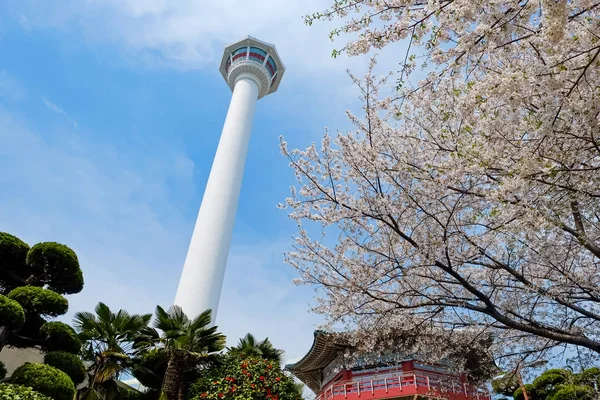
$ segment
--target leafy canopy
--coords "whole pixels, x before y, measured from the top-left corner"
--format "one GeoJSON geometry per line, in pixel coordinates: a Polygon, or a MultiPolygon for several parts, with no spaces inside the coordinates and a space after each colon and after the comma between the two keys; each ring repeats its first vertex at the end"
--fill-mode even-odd
{"type": "Polygon", "coordinates": [[[71,379],[76,386],[83,382],[86,376],[86,370],[79,356],[69,353],[61,351],[52,351],[54,352],[49,352],[44,355],[44,364],[46,364],[56,368],[66,373],[71,379]]]}
{"type": "Polygon", "coordinates": [[[40,334],[41,346],[44,351],[63,351],[74,354],[79,354],[82,345],[74,330],[67,324],[57,321],[51,321],[53,322],[48,322],[42,325],[40,329],[40,334]]]}
{"type": "Polygon", "coordinates": [[[0,295],[0,321],[2,321],[2,324],[12,330],[18,330],[24,325],[25,321],[25,315],[24,311],[22,307],[18,302],[7,297],[3,295],[0,295]]]}
{"type": "Polygon", "coordinates": [[[36,364],[26,363],[14,371],[11,377],[11,383],[27,386],[55,400],[72,400],[75,394],[75,386],[67,374],[51,366],[43,364],[36,364]]]}
{"type": "Polygon", "coordinates": [[[205,372],[192,386],[190,392],[192,400],[207,399],[232,399],[261,400],[265,399],[278,400],[301,400],[301,392],[291,377],[284,374],[280,367],[270,360],[254,357],[246,357],[234,352],[223,357],[220,366],[205,372]]]}
{"type": "Polygon", "coordinates": [[[14,289],[8,293],[7,297],[19,303],[27,314],[31,315],[48,316],[53,317],[65,314],[68,309],[68,300],[54,291],[35,286],[23,286],[14,289]]]}
{"type": "Polygon", "coordinates": [[[73,294],[82,291],[84,282],[78,259],[74,251],[67,246],[53,242],[47,242],[39,243],[30,248],[27,244],[11,234],[0,232],[0,287],[1,293],[6,294],[12,289],[22,286],[30,285],[44,287],[60,294],[73,294]]]}
{"type": "Polygon", "coordinates": [[[241,354],[252,357],[256,357],[271,360],[274,364],[280,365],[282,361],[283,351],[275,348],[268,338],[261,341],[259,341],[249,332],[246,336],[240,339],[237,345],[229,349],[230,352],[241,354]]]}

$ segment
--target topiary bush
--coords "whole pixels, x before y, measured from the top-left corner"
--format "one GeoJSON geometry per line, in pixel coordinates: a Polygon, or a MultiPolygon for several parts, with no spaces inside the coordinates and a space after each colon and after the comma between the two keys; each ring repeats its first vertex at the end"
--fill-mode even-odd
{"type": "Polygon", "coordinates": [[[35,286],[22,286],[11,291],[8,295],[9,298],[19,303],[23,308],[27,314],[33,314],[49,316],[57,316],[65,314],[68,309],[68,300],[54,291],[35,286]]]}
{"type": "Polygon", "coordinates": [[[19,385],[11,384],[0,384],[0,399],[5,400],[52,400],[52,399],[36,391],[29,387],[19,385]]]}
{"type": "Polygon", "coordinates": [[[79,357],[73,354],[62,351],[53,351],[44,355],[44,363],[54,367],[66,373],[71,379],[76,386],[84,381],[86,376],[86,369],[79,357]]]}
{"type": "MultiPolygon", "coordinates": [[[[525,384],[524,386],[530,399],[535,399],[535,390],[532,384],[525,384]]],[[[524,396],[522,392],[522,388],[520,387],[514,392],[513,396],[514,400],[524,400],[524,396]]]]}
{"type": "Polygon", "coordinates": [[[545,398],[548,400],[595,400],[597,399],[595,391],[591,387],[585,386],[581,386],[570,384],[566,384],[562,385],[559,385],[550,395],[545,398]]]}
{"type": "Polygon", "coordinates": [[[6,293],[10,290],[15,287],[15,282],[12,273],[16,271],[18,275],[28,274],[26,262],[27,254],[29,250],[29,246],[24,242],[15,236],[4,232],[0,232],[0,289],[2,289],[1,293],[6,293]]]}
{"type": "Polygon", "coordinates": [[[39,283],[47,285],[49,289],[61,294],[71,294],[78,293],[82,290],[84,282],[77,256],[73,250],[67,246],[54,242],[43,242],[35,245],[29,250],[26,260],[28,264],[38,276],[43,276],[39,283]],[[38,273],[43,271],[43,274],[38,273]]]}
{"type": "Polygon", "coordinates": [[[544,399],[550,395],[555,387],[558,385],[569,382],[572,378],[573,375],[572,372],[564,369],[550,369],[543,372],[543,373],[533,380],[532,384],[536,393],[538,397],[544,399]]]}
{"type": "Polygon", "coordinates": [[[41,347],[45,352],[56,351],[63,351],[74,354],[79,354],[82,344],[74,330],[68,325],[64,323],[56,321],[44,323],[40,329],[40,339],[42,343],[41,347]]]}
{"type": "Polygon", "coordinates": [[[24,311],[22,307],[18,302],[7,297],[3,295],[0,295],[0,326],[4,326],[11,330],[15,330],[19,329],[24,325],[25,321],[25,315],[24,311]]]}
{"type": "Polygon", "coordinates": [[[11,383],[27,386],[55,400],[73,400],[75,393],[75,387],[73,382],[66,373],[50,365],[26,363],[14,371],[11,377],[11,383]]]}
{"type": "Polygon", "coordinates": [[[507,396],[511,396],[520,385],[515,373],[509,373],[499,378],[495,379],[491,381],[491,385],[494,393],[501,394],[507,396]]]}

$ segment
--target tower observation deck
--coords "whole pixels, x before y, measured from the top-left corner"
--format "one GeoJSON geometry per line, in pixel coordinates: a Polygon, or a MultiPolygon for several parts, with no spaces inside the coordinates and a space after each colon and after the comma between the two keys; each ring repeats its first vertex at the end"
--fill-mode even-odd
{"type": "Polygon", "coordinates": [[[254,114],[257,100],[276,91],[285,72],[285,68],[274,46],[249,36],[247,38],[226,47],[221,61],[219,70],[233,93],[209,177],[204,194],[184,265],[174,303],[180,306],[191,319],[208,309],[212,309],[212,324],[215,322],[233,230],[254,114]]]}

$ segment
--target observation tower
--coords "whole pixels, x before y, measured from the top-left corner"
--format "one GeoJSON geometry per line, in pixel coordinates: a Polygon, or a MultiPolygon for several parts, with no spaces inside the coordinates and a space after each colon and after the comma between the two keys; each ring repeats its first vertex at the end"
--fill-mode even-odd
{"type": "Polygon", "coordinates": [[[182,308],[191,319],[207,309],[212,309],[212,325],[215,322],[233,230],[254,114],[257,100],[277,90],[285,70],[284,66],[274,46],[249,36],[247,38],[226,47],[221,61],[219,70],[232,91],[231,100],[191,240],[181,276],[174,303],[182,308]]]}

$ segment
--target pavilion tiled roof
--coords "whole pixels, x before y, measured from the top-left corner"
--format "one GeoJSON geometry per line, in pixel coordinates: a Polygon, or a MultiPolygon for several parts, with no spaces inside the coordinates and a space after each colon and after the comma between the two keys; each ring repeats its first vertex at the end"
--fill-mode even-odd
{"type": "Polygon", "coordinates": [[[335,340],[333,335],[328,334],[323,331],[314,331],[314,340],[311,348],[308,352],[302,359],[295,363],[286,365],[285,369],[292,373],[314,392],[318,393],[321,387],[322,381],[322,370],[334,360],[340,352],[349,347],[349,345],[335,340]]]}

